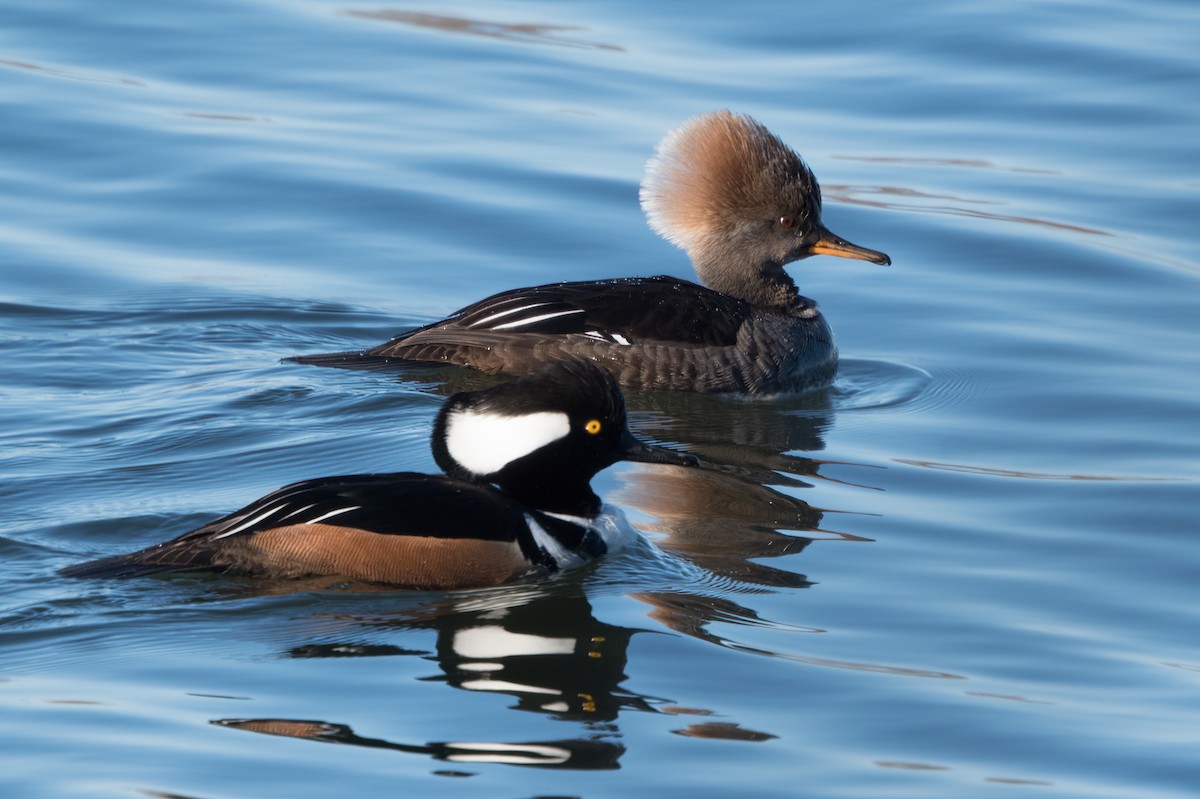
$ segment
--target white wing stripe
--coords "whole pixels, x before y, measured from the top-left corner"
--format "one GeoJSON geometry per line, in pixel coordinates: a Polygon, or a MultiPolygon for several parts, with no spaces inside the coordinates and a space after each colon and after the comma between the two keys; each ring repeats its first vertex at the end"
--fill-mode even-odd
{"type": "Polygon", "coordinates": [[[581,309],[569,309],[571,310],[553,312],[510,322],[495,326],[493,329],[499,330],[536,324],[535,323],[562,316],[586,313],[581,309]]]}
{"type": "Polygon", "coordinates": [[[258,515],[218,535],[214,536],[214,540],[231,536],[254,525],[285,507],[287,505],[275,505],[258,515]]]}
{"type": "Polygon", "coordinates": [[[317,503],[310,503],[291,512],[281,517],[280,521],[282,521],[305,511],[315,506],[317,503]]]}
{"type": "Polygon", "coordinates": [[[333,510],[326,513],[318,517],[304,522],[306,524],[317,524],[329,518],[361,508],[362,506],[356,505],[333,510]]]}
{"type": "Polygon", "coordinates": [[[468,325],[468,327],[475,327],[489,323],[499,318],[524,311],[546,306],[550,304],[546,302],[538,302],[488,314],[476,321],[468,325]]]}

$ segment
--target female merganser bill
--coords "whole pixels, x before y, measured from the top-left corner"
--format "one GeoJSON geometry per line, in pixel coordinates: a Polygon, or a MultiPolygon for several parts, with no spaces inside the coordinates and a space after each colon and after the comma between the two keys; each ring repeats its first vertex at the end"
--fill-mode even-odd
{"type": "Polygon", "coordinates": [[[820,253],[890,265],[887,254],[854,245],[831,233],[821,222],[821,194],[816,178],[798,155],[756,120],[721,109],[692,119],[665,137],[648,165],[640,197],[651,228],[687,252],[703,285],[667,276],[562,283],[511,290],[467,306],[448,317],[363,352],[294,357],[296,362],[349,367],[386,360],[460,365],[487,373],[527,374],[550,360],[573,356],[589,359],[609,370],[626,388],[762,394],[807,390],[829,385],[837,372],[837,352],[830,329],[814,301],[801,295],[783,265],[820,253]]]}
{"type": "Polygon", "coordinates": [[[594,474],[620,460],[695,466],[695,456],[641,443],[628,430],[623,396],[613,376],[584,360],[555,363],[537,374],[481,391],[453,395],[436,416],[432,439],[433,455],[446,475],[410,473],[372,474],[321,478],[294,483],[180,537],[128,554],[108,557],[62,569],[70,577],[128,577],[164,572],[210,570],[276,578],[328,575],[418,589],[450,589],[497,585],[523,576],[576,566],[621,546],[637,535],[619,509],[603,504],[588,485],[594,474]]]}

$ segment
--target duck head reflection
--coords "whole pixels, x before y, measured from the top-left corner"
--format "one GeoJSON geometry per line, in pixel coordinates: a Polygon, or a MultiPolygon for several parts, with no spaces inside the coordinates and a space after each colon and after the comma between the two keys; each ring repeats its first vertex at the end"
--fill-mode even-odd
{"type": "Polygon", "coordinates": [[[805,575],[759,563],[758,559],[783,557],[801,552],[816,539],[868,540],[855,535],[821,528],[828,509],[815,508],[793,493],[831,479],[821,473],[831,462],[798,454],[824,448],[823,434],[832,426],[832,413],[825,393],[750,402],[727,398],[664,392],[631,396],[632,422],[644,436],[674,440],[701,458],[701,467],[680,475],[664,469],[636,468],[611,497],[618,504],[644,512],[650,519],[642,528],[657,535],[655,544],[726,580],[774,588],[798,588],[812,585],[805,575]]]}

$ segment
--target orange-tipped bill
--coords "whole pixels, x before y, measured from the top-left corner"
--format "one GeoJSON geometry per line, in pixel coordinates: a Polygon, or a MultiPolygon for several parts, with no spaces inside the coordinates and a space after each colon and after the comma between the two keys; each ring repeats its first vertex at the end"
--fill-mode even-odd
{"type": "Polygon", "coordinates": [[[808,255],[829,255],[866,261],[885,266],[891,264],[890,257],[884,253],[855,245],[839,237],[826,229],[822,228],[820,232],[820,239],[808,248],[808,255]]]}

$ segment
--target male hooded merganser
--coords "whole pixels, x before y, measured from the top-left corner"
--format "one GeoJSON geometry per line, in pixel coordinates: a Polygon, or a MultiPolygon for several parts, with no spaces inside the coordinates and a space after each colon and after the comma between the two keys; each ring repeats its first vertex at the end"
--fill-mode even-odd
{"type": "Polygon", "coordinates": [[[61,573],[76,577],[122,577],[172,571],[213,570],[271,577],[326,575],[426,589],[447,589],[496,585],[527,574],[570,567],[602,555],[635,535],[620,510],[604,505],[588,485],[594,474],[620,460],[695,466],[694,456],[638,442],[628,429],[623,396],[613,376],[589,363],[577,360],[554,364],[534,375],[482,391],[453,395],[437,414],[432,437],[433,455],[446,476],[411,473],[373,474],[320,478],[291,484],[176,539],[138,551],[68,567],[61,573]]]}
{"type": "Polygon", "coordinates": [[[830,329],[814,301],[800,295],[783,264],[821,253],[890,265],[888,255],[854,245],[831,233],[821,222],[821,194],[816,178],[797,154],[753,118],[720,110],[694,118],[665,137],[648,165],[640,199],[652,229],[687,252],[704,286],[667,276],[562,283],[507,291],[463,308],[445,319],[363,352],[297,357],[296,362],[349,367],[364,358],[454,364],[490,373],[524,374],[551,359],[569,355],[589,358],[609,370],[628,388],[760,394],[805,390],[829,385],[837,370],[837,352],[830,329]]]}

